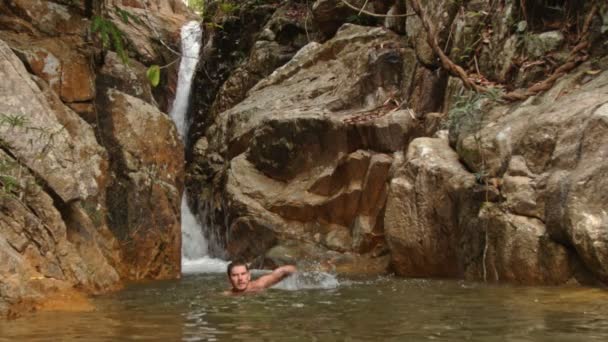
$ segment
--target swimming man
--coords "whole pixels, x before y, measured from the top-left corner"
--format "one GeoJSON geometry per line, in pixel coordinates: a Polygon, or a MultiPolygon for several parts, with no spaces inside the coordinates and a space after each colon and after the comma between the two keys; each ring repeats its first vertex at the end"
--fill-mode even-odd
{"type": "Polygon", "coordinates": [[[232,261],[227,268],[227,272],[232,289],[226,292],[228,294],[235,294],[257,292],[262,291],[274,285],[298,270],[294,265],[287,265],[279,267],[274,270],[269,274],[264,275],[256,280],[251,281],[251,275],[248,267],[246,263],[241,261],[232,261]]]}

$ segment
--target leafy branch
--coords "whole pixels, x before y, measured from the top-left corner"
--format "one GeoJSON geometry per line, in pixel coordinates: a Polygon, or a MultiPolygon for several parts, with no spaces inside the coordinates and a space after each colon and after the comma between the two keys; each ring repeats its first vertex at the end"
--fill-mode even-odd
{"type": "MultiPolygon", "coordinates": [[[[101,41],[104,49],[109,49],[113,47],[119,57],[124,64],[128,64],[128,55],[125,48],[123,40],[123,35],[122,33],[111,20],[105,18],[99,15],[94,15],[91,25],[91,32],[97,35],[101,41]]],[[[128,22],[129,17],[125,15],[124,17],[120,16],[128,22]]]]}

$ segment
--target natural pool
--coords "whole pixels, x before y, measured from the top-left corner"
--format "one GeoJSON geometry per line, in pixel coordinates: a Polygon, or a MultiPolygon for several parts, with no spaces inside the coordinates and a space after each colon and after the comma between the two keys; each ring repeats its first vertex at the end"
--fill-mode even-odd
{"type": "Polygon", "coordinates": [[[131,285],[123,291],[94,299],[96,311],[81,313],[48,312],[12,321],[0,321],[0,341],[66,341],[75,340],[98,341],[134,340],[149,341],[440,341],[608,341],[608,292],[600,289],[521,287],[489,285],[459,281],[402,279],[390,277],[357,280],[339,279],[326,275],[320,278],[312,274],[302,274],[275,289],[256,295],[231,297],[220,294],[228,287],[224,273],[188,274],[180,280],[131,285]]]}

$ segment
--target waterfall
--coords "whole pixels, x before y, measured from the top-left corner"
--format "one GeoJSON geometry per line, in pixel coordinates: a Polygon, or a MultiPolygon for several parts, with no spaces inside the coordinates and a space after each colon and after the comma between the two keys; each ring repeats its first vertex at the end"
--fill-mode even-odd
{"type": "Polygon", "coordinates": [[[189,127],[186,115],[188,107],[193,75],[198,61],[198,57],[201,45],[202,33],[200,23],[194,21],[190,21],[183,26],[181,30],[181,40],[182,56],[179,69],[177,89],[175,97],[170,115],[175,123],[178,131],[185,143],[189,127]]]}
{"type": "MultiPolygon", "coordinates": [[[[199,51],[201,46],[202,34],[200,23],[192,21],[185,24],[181,30],[181,40],[182,56],[179,69],[177,90],[170,115],[176,125],[179,134],[185,142],[188,132],[189,124],[186,117],[193,75],[198,61],[199,51]]],[[[227,262],[208,257],[208,244],[203,233],[203,228],[200,222],[193,214],[188,204],[186,190],[182,196],[181,211],[182,222],[181,226],[182,236],[182,273],[225,272],[227,262]]]]}

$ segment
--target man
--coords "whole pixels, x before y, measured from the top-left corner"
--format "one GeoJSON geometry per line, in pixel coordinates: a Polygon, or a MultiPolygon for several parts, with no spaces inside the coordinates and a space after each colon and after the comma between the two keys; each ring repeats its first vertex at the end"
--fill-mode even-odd
{"type": "Polygon", "coordinates": [[[270,273],[263,276],[256,280],[251,281],[251,275],[248,267],[246,263],[242,261],[232,261],[227,268],[227,272],[232,289],[226,292],[228,294],[235,294],[255,292],[261,291],[274,285],[297,271],[296,267],[292,265],[281,266],[277,268],[270,273]]]}

